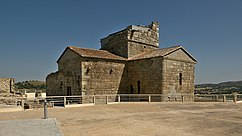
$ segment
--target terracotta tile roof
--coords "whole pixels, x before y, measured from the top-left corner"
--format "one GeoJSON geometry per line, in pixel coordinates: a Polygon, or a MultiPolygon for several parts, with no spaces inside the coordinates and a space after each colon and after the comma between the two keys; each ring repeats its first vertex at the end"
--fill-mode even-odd
{"type": "Polygon", "coordinates": [[[183,49],[194,61],[196,61],[194,57],[193,57],[180,45],[176,46],[175,46],[167,48],[163,48],[155,50],[148,52],[147,52],[140,54],[134,56],[128,59],[129,60],[135,60],[144,59],[158,57],[162,57],[167,55],[179,49],[183,49]]]}
{"type": "Polygon", "coordinates": [[[98,50],[83,48],[81,48],[73,46],[69,46],[66,48],[68,48],[76,53],[82,57],[95,58],[109,59],[116,60],[126,60],[126,59],[122,57],[111,53],[105,50],[98,50]]]}
{"type": "MultiPolygon", "coordinates": [[[[173,46],[173,47],[157,49],[152,51],[142,53],[134,56],[128,59],[122,57],[111,53],[105,50],[97,50],[93,49],[83,48],[72,46],[68,46],[67,49],[69,49],[76,53],[80,56],[82,57],[93,58],[107,59],[114,60],[125,60],[123,61],[136,60],[145,59],[157,57],[163,57],[171,53],[177,51],[175,50],[181,49],[196,62],[197,62],[195,58],[186,51],[182,46],[178,45],[179,46],[173,46]]],[[[61,57],[60,57],[57,62],[58,62],[61,57]]]]}

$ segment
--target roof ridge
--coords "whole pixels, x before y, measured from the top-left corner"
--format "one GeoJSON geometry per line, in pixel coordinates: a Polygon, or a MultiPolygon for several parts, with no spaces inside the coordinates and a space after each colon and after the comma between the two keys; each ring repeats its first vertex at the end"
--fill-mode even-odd
{"type": "Polygon", "coordinates": [[[66,47],[79,55],[79,56],[83,57],[98,58],[110,59],[117,60],[125,60],[127,59],[123,57],[112,53],[108,51],[104,50],[92,49],[88,48],[84,48],[73,46],[68,46],[66,47]]]}
{"type": "Polygon", "coordinates": [[[161,49],[167,49],[174,48],[178,48],[179,46],[179,48],[183,46],[181,45],[174,45],[174,46],[163,48],[158,48],[161,49]]]}
{"type": "Polygon", "coordinates": [[[84,49],[91,50],[100,51],[97,49],[87,48],[83,47],[73,46],[67,46],[67,47],[71,48],[75,48],[84,49]]]}
{"type": "Polygon", "coordinates": [[[143,55],[148,54],[155,51],[160,50],[160,48],[158,49],[156,49],[149,51],[137,54],[129,58],[128,59],[128,60],[132,60],[133,58],[138,57],[143,55]]]}
{"type": "Polygon", "coordinates": [[[107,52],[117,56],[121,57],[121,56],[114,54],[106,50],[97,49],[87,48],[80,47],[74,46],[66,46],[73,50],[72,48],[81,49],[89,50],[94,51],[103,52],[107,52]]]}
{"type": "MultiPolygon", "coordinates": [[[[144,55],[154,52],[159,51],[170,49],[174,49],[172,48],[177,49],[179,49],[183,47],[181,45],[177,45],[175,46],[163,48],[160,48],[145,52],[135,55],[129,58],[128,60],[132,60],[134,58],[144,55]]],[[[170,53],[174,51],[174,50],[170,51],[169,51],[164,54],[165,55],[170,53]]]]}

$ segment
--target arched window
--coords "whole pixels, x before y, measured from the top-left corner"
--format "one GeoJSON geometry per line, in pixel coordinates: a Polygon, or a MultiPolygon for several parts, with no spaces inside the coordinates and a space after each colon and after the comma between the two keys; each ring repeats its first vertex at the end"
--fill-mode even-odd
{"type": "Polygon", "coordinates": [[[61,79],[60,85],[60,89],[64,88],[63,87],[63,81],[61,79]]]}

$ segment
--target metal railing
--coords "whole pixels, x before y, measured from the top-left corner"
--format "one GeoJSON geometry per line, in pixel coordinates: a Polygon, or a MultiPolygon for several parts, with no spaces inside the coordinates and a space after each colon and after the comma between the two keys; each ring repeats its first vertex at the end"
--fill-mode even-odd
{"type": "Polygon", "coordinates": [[[143,102],[151,103],[154,102],[238,102],[242,101],[242,94],[206,94],[184,95],[173,95],[151,94],[118,94],[116,95],[100,95],[78,96],[48,96],[44,98],[40,97],[26,98],[28,97],[0,97],[0,104],[12,105],[21,106],[25,109],[30,108],[42,108],[45,100],[47,101],[49,107],[54,107],[58,106],[62,107],[81,106],[87,105],[104,104],[122,103],[143,102]]]}
{"type": "Polygon", "coordinates": [[[194,97],[194,102],[234,102],[241,101],[242,99],[242,94],[195,94],[194,97]]]}

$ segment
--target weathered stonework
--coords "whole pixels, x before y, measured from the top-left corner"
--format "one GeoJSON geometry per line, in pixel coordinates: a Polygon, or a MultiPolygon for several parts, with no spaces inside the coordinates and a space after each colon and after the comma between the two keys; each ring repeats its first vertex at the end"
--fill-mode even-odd
{"type": "Polygon", "coordinates": [[[125,63],[112,61],[105,60],[91,59],[87,59],[82,61],[81,65],[82,65],[82,91],[82,95],[93,95],[112,94],[118,94],[120,89],[121,79],[122,81],[122,75],[124,71],[125,63]]]}
{"type": "Polygon", "coordinates": [[[13,78],[0,78],[0,95],[8,95],[15,92],[15,83],[13,78]]]}
{"type": "Polygon", "coordinates": [[[129,26],[125,29],[116,33],[112,34],[105,38],[101,39],[101,48],[102,50],[106,50],[117,55],[127,58],[130,58],[138,54],[149,51],[159,48],[159,29],[158,22],[152,22],[152,24],[147,26],[135,26],[133,25],[129,26]]]}
{"type": "Polygon", "coordinates": [[[162,68],[161,70],[162,63],[162,59],[158,58],[149,58],[151,59],[146,59],[131,61],[128,64],[128,80],[130,85],[129,88],[129,93],[152,94],[162,94],[162,89],[161,91],[162,83],[162,68]],[[140,89],[137,87],[140,86],[140,89]],[[133,89],[133,93],[132,91],[133,89]]]}
{"type": "Polygon", "coordinates": [[[125,29],[116,33],[112,34],[101,40],[101,50],[86,49],[72,46],[68,46],[61,56],[58,60],[58,71],[47,76],[47,95],[81,95],[85,96],[90,95],[129,94],[163,94],[167,96],[164,100],[178,95],[190,95],[185,99],[193,100],[194,86],[194,73],[196,61],[182,46],[176,46],[168,48],[159,48],[159,27],[157,22],[152,22],[152,24],[147,26],[129,26],[125,29]]]}

